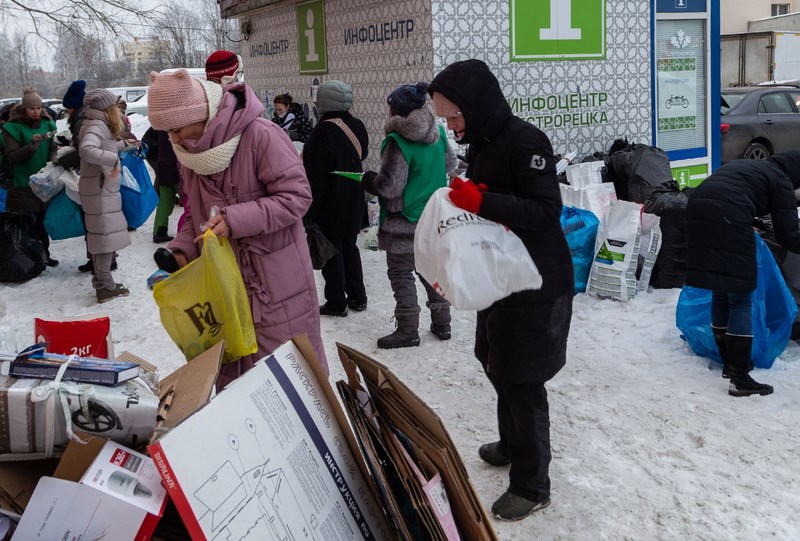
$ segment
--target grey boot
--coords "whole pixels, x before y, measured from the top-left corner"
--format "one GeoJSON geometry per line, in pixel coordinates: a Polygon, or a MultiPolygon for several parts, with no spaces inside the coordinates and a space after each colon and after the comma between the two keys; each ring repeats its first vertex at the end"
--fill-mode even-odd
{"type": "Polygon", "coordinates": [[[418,346],[420,342],[418,331],[419,319],[419,308],[416,312],[406,311],[395,311],[395,318],[397,327],[394,332],[377,340],[377,347],[384,349],[393,349],[397,348],[418,346]]]}
{"type": "Polygon", "coordinates": [[[753,367],[751,357],[752,336],[726,334],[726,345],[728,356],[730,379],[729,394],[736,397],[749,396],[755,394],[768,395],[773,393],[773,386],[756,382],[749,374],[753,367]]]}
{"type": "Polygon", "coordinates": [[[727,352],[726,338],[727,332],[727,327],[716,327],[712,325],[711,329],[712,329],[713,336],[723,363],[722,377],[726,379],[730,379],[730,371],[727,352]]]}
{"type": "Polygon", "coordinates": [[[430,331],[434,334],[441,340],[449,340],[451,337],[451,327],[450,304],[447,302],[429,302],[425,303],[431,312],[431,322],[430,331]]]}

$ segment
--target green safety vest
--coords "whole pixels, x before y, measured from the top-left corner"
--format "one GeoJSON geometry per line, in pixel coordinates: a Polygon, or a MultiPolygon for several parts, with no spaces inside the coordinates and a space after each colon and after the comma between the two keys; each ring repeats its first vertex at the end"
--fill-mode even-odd
{"type": "MultiPolygon", "coordinates": [[[[43,140],[30,158],[26,162],[8,163],[12,171],[13,187],[28,188],[30,176],[36,173],[46,165],[50,155],[50,140],[43,140]]],[[[2,128],[7,132],[22,146],[30,144],[34,134],[45,134],[56,129],[56,125],[52,120],[42,119],[38,128],[34,129],[22,122],[13,121],[5,123],[2,128]]]]}
{"type": "MultiPolygon", "coordinates": [[[[447,138],[443,127],[439,126],[439,137],[436,143],[432,144],[407,140],[395,132],[389,133],[381,144],[381,154],[390,139],[394,140],[403,154],[409,169],[407,182],[404,192],[404,209],[400,212],[411,222],[417,222],[428,200],[437,189],[447,186],[447,177],[445,159],[447,148],[447,138]]],[[[380,222],[383,223],[385,216],[384,206],[381,199],[381,209],[380,222]]]]}

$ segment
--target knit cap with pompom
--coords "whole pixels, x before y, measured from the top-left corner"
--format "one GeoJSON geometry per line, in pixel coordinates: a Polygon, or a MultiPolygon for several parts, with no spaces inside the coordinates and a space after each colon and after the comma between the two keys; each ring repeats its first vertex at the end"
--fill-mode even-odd
{"type": "Polygon", "coordinates": [[[21,102],[22,107],[24,108],[41,107],[43,103],[41,98],[38,93],[36,88],[32,87],[27,87],[23,89],[23,96],[21,102]]]}

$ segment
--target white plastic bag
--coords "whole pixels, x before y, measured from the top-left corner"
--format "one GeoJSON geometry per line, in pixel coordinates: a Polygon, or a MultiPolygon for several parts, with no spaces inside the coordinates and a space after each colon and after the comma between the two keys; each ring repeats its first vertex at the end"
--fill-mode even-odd
{"type": "Polygon", "coordinates": [[[604,297],[627,301],[635,296],[637,291],[637,283],[636,274],[639,250],[642,204],[625,201],[613,201],[610,207],[599,227],[595,247],[595,256],[590,272],[587,293],[600,297],[604,297]]]}
{"type": "Polygon", "coordinates": [[[368,230],[365,236],[364,241],[364,248],[369,250],[376,251],[379,249],[378,232],[378,225],[372,225],[368,230]]]}
{"type": "Polygon", "coordinates": [[[662,235],[660,227],[660,217],[654,214],[646,213],[641,213],[641,228],[637,269],[637,294],[648,289],[652,273],[662,242],[662,235]]]}
{"type": "Polygon", "coordinates": [[[81,204],[79,192],[79,175],[72,169],[68,169],[58,178],[63,182],[66,195],[73,201],[79,205],[81,204]]]}
{"type": "Polygon", "coordinates": [[[519,291],[541,288],[542,278],[522,241],[508,228],[498,223],[477,216],[453,205],[448,196],[449,188],[441,188],[435,192],[426,205],[417,224],[414,245],[416,269],[435,289],[457,309],[470,310],[481,310],[487,308],[497,301],[519,291]]]}
{"type": "Polygon", "coordinates": [[[121,174],[120,179],[121,186],[129,188],[137,193],[142,193],[138,182],[127,166],[122,166],[121,174]]]}
{"type": "Polygon", "coordinates": [[[29,177],[29,184],[31,189],[36,196],[44,202],[48,202],[63,189],[64,184],[59,178],[65,171],[63,167],[54,164],[49,161],[40,171],[34,174],[29,177]]]}
{"type": "Polygon", "coordinates": [[[593,212],[602,223],[605,215],[612,202],[617,200],[616,192],[612,183],[602,183],[598,184],[591,184],[578,188],[564,184],[559,184],[561,192],[562,200],[564,206],[572,206],[593,212]]]}

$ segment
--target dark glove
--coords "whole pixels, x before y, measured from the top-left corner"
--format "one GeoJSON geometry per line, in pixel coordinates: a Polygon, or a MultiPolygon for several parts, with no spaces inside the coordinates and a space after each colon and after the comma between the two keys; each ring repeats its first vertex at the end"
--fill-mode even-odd
{"type": "Polygon", "coordinates": [[[379,195],[375,192],[374,183],[378,173],[374,171],[367,171],[362,174],[361,182],[365,190],[369,193],[373,195],[379,195]]]}
{"type": "Polygon", "coordinates": [[[471,181],[465,181],[456,177],[451,184],[451,190],[448,195],[454,205],[467,211],[474,214],[478,214],[482,201],[483,193],[487,190],[487,186],[482,183],[477,185],[471,181]]]}
{"type": "Polygon", "coordinates": [[[174,254],[172,251],[166,248],[158,248],[154,254],[154,259],[159,269],[172,273],[176,272],[180,267],[174,254]]]}

